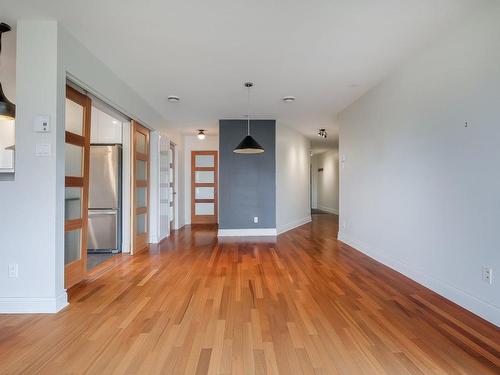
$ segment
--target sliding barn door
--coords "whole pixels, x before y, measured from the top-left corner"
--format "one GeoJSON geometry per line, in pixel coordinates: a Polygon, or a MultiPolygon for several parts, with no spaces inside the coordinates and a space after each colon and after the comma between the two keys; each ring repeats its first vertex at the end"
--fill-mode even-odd
{"type": "Polygon", "coordinates": [[[149,130],[135,121],[132,121],[132,141],[133,147],[132,151],[133,177],[132,232],[133,232],[132,245],[132,252],[137,253],[147,248],[149,240],[149,182],[150,178],[149,173],[150,162],[149,153],[149,130]]]}
{"type": "Polygon", "coordinates": [[[192,151],[191,160],[191,220],[192,224],[197,224],[218,223],[218,207],[217,198],[218,194],[217,190],[218,182],[218,151],[192,151]]]}
{"type": "Polygon", "coordinates": [[[89,175],[90,129],[91,99],[68,86],[66,90],[65,137],[65,237],[64,243],[65,275],[65,287],[68,288],[83,280],[86,274],[87,250],[88,207],[89,175]]]}

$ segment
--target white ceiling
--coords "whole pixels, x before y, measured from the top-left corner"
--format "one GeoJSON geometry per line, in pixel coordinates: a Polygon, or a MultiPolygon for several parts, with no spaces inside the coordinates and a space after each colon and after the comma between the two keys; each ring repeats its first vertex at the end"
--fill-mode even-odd
{"type": "Polygon", "coordinates": [[[198,128],[209,129],[209,134],[217,131],[218,118],[241,118],[246,112],[246,95],[243,82],[249,80],[256,82],[252,94],[252,117],[274,118],[298,129],[315,140],[314,145],[318,148],[336,144],[335,115],[380,81],[400,64],[480,4],[477,0],[240,0],[86,0],[30,0],[1,0],[0,13],[9,23],[24,18],[56,19],[165,117],[167,126],[181,129],[182,133],[191,134],[198,128]],[[314,137],[318,129],[325,127],[330,134],[327,142],[314,137]],[[298,99],[292,104],[283,103],[280,98],[291,94],[298,99]],[[170,95],[179,95],[182,101],[173,105],[165,99],[170,95]]]}

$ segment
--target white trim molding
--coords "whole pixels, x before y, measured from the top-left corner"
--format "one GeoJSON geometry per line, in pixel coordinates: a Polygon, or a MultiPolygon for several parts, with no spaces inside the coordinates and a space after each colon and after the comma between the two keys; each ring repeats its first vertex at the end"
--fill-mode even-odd
{"type": "Polygon", "coordinates": [[[68,306],[67,293],[65,292],[56,297],[22,297],[18,298],[14,297],[4,297],[0,298],[0,314],[34,313],[57,313],[67,306],[68,306]]]}
{"type": "Polygon", "coordinates": [[[345,231],[339,231],[338,236],[338,240],[352,247],[377,261],[398,272],[460,306],[466,309],[497,326],[500,327],[500,308],[487,302],[483,301],[448,283],[446,281],[437,279],[427,274],[422,270],[413,268],[407,264],[396,259],[385,256],[380,249],[375,249],[368,244],[358,240],[345,231]]]}
{"type": "Polygon", "coordinates": [[[277,232],[279,234],[281,234],[308,223],[312,221],[311,215],[309,215],[303,218],[286,224],[280,225],[278,225],[277,232]]]}
{"type": "Polygon", "coordinates": [[[334,214],[339,215],[339,210],[337,209],[332,208],[324,206],[318,206],[317,209],[319,209],[319,210],[334,214]]]}
{"type": "Polygon", "coordinates": [[[254,236],[276,236],[277,232],[276,228],[252,228],[248,229],[218,229],[218,237],[225,237],[254,236]]]}

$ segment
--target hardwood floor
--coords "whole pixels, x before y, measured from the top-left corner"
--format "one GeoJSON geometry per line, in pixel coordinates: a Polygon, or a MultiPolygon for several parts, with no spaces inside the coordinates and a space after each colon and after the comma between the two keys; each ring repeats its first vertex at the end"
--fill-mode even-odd
{"type": "Polygon", "coordinates": [[[313,222],[280,236],[273,243],[268,239],[235,240],[227,238],[217,241],[214,227],[183,228],[169,239],[145,253],[115,261],[112,269],[70,289],[70,306],[57,315],[0,315],[0,374],[123,374],[265,374],[500,374],[500,330],[397,273],[379,264],[336,240],[337,222],[334,215],[315,215],[313,222]]]}

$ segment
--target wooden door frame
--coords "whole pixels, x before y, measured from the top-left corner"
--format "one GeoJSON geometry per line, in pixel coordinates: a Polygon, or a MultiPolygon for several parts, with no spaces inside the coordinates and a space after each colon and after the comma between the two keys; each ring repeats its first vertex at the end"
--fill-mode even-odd
{"type": "Polygon", "coordinates": [[[131,151],[132,161],[132,195],[131,193],[132,201],[131,223],[132,225],[132,240],[131,253],[136,254],[145,250],[149,243],[150,221],[149,213],[150,191],[150,130],[134,120],[132,120],[131,132],[132,132],[131,140],[132,152],[131,151]],[[137,165],[136,160],[141,160],[146,161],[146,180],[136,181],[137,165]],[[146,232],[140,235],[137,235],[136,218],[138,214],[146,214],[146,232]],[[146,187],[146,207],[137,208],[137,188],[141,187],[146,187]],[[137,132],[146,136],[146,154],[137,152],[137,132]]]}
{"type": "Polygon", "coordinates": [[[81,229],[80,247],[81,245],[81,255],[80,259],[65,265],[65,288],[67,289],[76,284],[84,279],[87,273],[87,242],[88,220],[89,175],[91,120],[91,99],[87,96],[79,92],[70,86],[66,86],[66,98],[82,106],[84,115],[83,123],[82,136],[66,131],[65,134],[65,143],[72,144],[83,148],[83,156],[82,177],[70,176],[65,176],[65,188],[72,187],[79,187],[82,189],[81,210],[81,218],[73,220],[65,220],[64,232],[81,229]]]}
{"type": "Polygon", "coordinates": [[[218,224],[218,151],[191,151],[191,224],[207,224],[209,223],[218,224]],[[214,200],[204,199],[195,199],[195,187],[214,187],[214,200]],[[195,215],[195,203],[212,203],[213,200],[214,206],[214,215],[195,215]],[[195,175],[196,171],[214,171],[214,183],[195,183],[195,175]],[[195,163],[196,155],[214,155],[214,167],[195,167],[195,163]]]}

